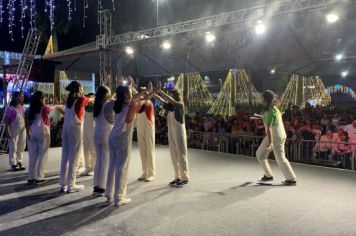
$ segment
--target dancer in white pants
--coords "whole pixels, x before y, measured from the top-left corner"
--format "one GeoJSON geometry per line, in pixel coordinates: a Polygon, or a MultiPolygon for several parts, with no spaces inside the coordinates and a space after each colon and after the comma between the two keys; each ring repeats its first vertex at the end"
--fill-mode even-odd
{"type": "Polygon", "coordinates": [[[155,126],[154,107],[153,103],[149,100],[144,100],[142,105],[137,115],[136,122],[138,143],[142,164],[142,175],[137,180],[148,182],[152,181],[155,177],[155,126]]]}
{"type": "Polygon", "coordinates": [[[97,90],[95,98],[93,115],[95,120],[94,139],[97,157],[95,166],[94,177],[94,188],[93,195],[100,195],[105,193],[106,184],[108,171],[109,159],[109,150],[108,137],[113,127],[114,120],[113,119],[113,102],[109,100],[111,96],[109,87],[104,86],[100,86],[97,90]]]}
{"type": "Polygon", "coordinates": [[[171,186],[178,187],[182,187],[188,184],[189,180],[188,160],[187,151],[187,141],[185,124],[184,109],[184,105],[181,98],[180,93],[176,90],[170,90],[168,95],[163,92],[159,87],[158,94],[160,96],[156,96],[161,102],[165,103],[164,109],[168,111],[167,119],[168,125],[168,138],[171,157],[174,170],[175,174],[175,179],[168,184],[171,186]]]}
{"type": "Polygon", "coordinates": [[[9,165],[11,171],[15,171],[26,170],[22,163],[23,159],[23,155],[26,145],[26,137],[25,118],[24,114],[25,110],[23,104],[24,98],[23,93],[19,92],[15,92],[12,97],[10,104],[7,108],[5,112],[5,129],[8,140],[9,154],[9,165]]]}
{"type": "Polygon", "coordinates": [[[116,91],[116,100],[114,104],[114,111],[116,115],[114,126],[110,134],[109,139],[110,161],[105,195],[107,198],[107,202],[110,203],[114,200],[115,202],[115,206],[124,205],[130,203],[131,199],[127,197],[126,191],[127,189],[127,184],[128,172],[130,157],[132,140],[132,136],[135,114],[138,110],[140,106],[141,94],[136,95],[134,99],[132,99],[132,78],[130,87],[123,86],[119,86],[116,91]]]}
{"type": "MultiPolygon", "coordinates": [[[[90,176],[94,175],[94,171],[96,160],[96,155],[97,157],[94,141],[94,130],[95,124],[93,114],[93,104],[89,103],[85,108],[84,122],[83,127],[83,142],[84,154],[85,170],[83,174],[86,175],[90,176]]],[[[90,94],[86,95],[86,97],[95,98],[94,94],[90,93],[90,94]]]]}
{"type": "Polygon", "coordinates": [[[37,91],[31,96],[30,106],[26,113],[26,127],[27,131],[29,155],[28,180],[27,179],[28,184],[38,184],[43,183],[47,180],[44,179],[45,173],[45,169],[48,157],[48,153],[50,145],[50,122],[49,113],[54,109],[62,109],[62,105],[50,106],[44,105],[44,95],[42,91],[37,91]]]}
{"type": "Polygon", "coordinates": [[[62,130],[62,151],[61,170],[60,177],[61,193],[66,191],[70,193],[84,190],[84,185],[76,185],[76,171],[78,163],[79,157],[82,153],[83,149],[83,128],[84,110],[86,105],[94,100],[93,98],[88,98],[83,95],[83,89],[80,83],[76,81],[72,81],[66,88],[69,93],[65,109],[63,129],[62,130]]]}
{"type": "Polygon", "coordinates": [[[259,180],[264,182],[273,180],[273,174],[268,161],[268,157],[269,153],[273,150],[276,161],[282,172],[286,180],[282,184],[289,185],[296,185],[296,176],[293,171],[291,166],[285,155],[285,147],[286,133],[284,127],[282,118],[281,113],[278,108],[274,105],[276,101],[275,96],[273,92],[269,90],[262,92],[262,104],[265,108],[265,111],[262,117],[266,132],[267,136],[263,140],[256,153],[257,158],[263,169],[266,174],[259,180]]]}

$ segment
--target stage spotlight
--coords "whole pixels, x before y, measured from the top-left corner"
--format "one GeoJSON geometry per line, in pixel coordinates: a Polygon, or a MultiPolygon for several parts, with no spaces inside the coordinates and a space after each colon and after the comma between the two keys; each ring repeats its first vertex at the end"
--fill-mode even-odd
{"type": "Polygon", "coordinates": [[[275,74],[276,71],[275,68],[273,68],[270,70],[270,74],[273,74],[271,75],[275,74]]]}
{"type": "Polygon", "coordinates": [[[328,13],[330,14],[326,15],[326,19],[328,23],[334,23],[338,21],[339,20],[339,16],[333,13],[328,13]]]}
{"type": "Polygon", "coordinates": [[[259,22],[258,20],[256,27],[255,25],[255,30],[256,34],[260,35],[265,33],[266,31],[266,25],[260,20],[259,22]]]}
{"type": "Polygon", "coordinates": [[[215,35],[210,32],[206,32],[206,33],[205,37],[207,42],[210,43],[214,41],[215,41],[216,38],[215,35]]]}
{"type": "Polygon", "coordinates": [[[335,57],[336,62],[337,61],[341,61],[343,58],[343,54],[339,53],[341,54],[337,54],[335,57]]]}
{"type": "Polygon", "coordinates": [[[134,52],[133,48],[128,46],[128,47],[125,48],[125,50],[128,55],[133,55],[134,53],[134,52]]]}
{"type": "Polygon", "coordinates": [[[348,75],[348,71],[342,71],[341,74],[342,78],[344,78],[348,75]]]}
{"type": "Polygon", "coordinates": [[[162,43],[162,47],[164,50],[168,50],[171,49],[172,45],[170,42],[171,41],[165,41],[162,43]]]}

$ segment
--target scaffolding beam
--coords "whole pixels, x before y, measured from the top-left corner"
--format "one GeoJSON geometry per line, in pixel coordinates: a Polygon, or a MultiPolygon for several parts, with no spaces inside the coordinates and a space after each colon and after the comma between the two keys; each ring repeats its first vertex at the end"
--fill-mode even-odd
{"type": "Polygon", "coordinates": [[[351,0],[281,0],[244,9],[241,9],[231,12],[211,16],[164,26],[144,30],[105,37],[99,35],[102,46],[109,47],[123,45],[157,38],[171,36],[177,34],[200,30],[208,29],[225,25],[234,24],[238,24],[247,22],[251,22],[262,19],[265,17],[284,15],[304,11],[319,10],[324,9],[333,5],[344,3],[346,4],[351,3],[351,0]]]}

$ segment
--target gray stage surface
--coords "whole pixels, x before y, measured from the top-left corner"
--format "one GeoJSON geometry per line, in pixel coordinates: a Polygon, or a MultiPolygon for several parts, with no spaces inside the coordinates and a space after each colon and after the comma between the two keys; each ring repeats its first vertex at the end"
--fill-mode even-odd
{"type": "Polygon", "coordinates": [[[26,173],[18,173],[7,172],[7,156],[0,157],[0,235],[162,235],[315,235],[356,235],[356,173],[348,171],[296,164],[292,164],[298,176],[298,186],[294,187],[279,186],[283,179],[274,162],[275,178],[275,186],[258,186],[255,181],[263,174],[254,158],[243,158],[233,155],[193,150],[189,150],[191,177],[190,185],[181,189],[170,188],[166,184],[174,178],[168,148],[164,146],[158,146],[156,150],[157,162],[157,179],[149,184],[135,181],[140,174],[140,159],[138,149],[134,145],[130,169],[128,192],[133,201],[130,205],[120,207],[106,206],[104,197],[92,198],[92,177],[82,177],[77,181],[87,186],[84,192],[70,194],[59,194],[58,176],[61,149],[51,149],[48,170],[49,181],[43,185],[35,187],[25,185],[26,173]]]}

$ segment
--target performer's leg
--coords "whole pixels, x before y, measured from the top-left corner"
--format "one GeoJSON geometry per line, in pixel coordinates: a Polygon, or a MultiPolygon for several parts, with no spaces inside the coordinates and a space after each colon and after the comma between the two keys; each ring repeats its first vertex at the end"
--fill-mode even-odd
{"type": "Polygon", "coordinates": [[[256,153],[257,160],[258,160],[264,171],[266,176],[268,177],[272,177],[273,175],[273,174],[268,161],[268,156],[271,151],[267,149],[268,142],[268,138],[266,137],[265,137],[259,147],[256,153]]]}

